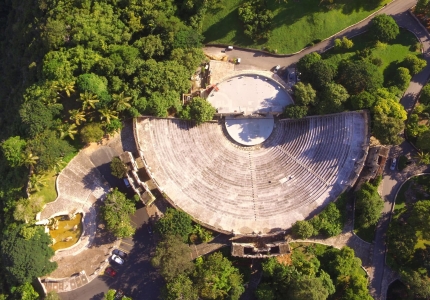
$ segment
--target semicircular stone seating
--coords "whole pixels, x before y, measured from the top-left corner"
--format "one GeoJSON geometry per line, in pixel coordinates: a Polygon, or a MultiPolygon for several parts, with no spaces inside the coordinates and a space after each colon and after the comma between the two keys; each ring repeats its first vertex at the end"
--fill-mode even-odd
{"type": "Polygon", "coordinates": [[[224,135],[223,124],[216,122],[209,122],[196,126],[190,121],[141,117],[135,120],[134,128],[137,146],[151,176],[162,192],[166,193],[172,203],[203,223],[217,230],[245,234],[257,233],[266,234],[286,229],[298,220],[302,220],[318,212],[327,204],[335,199],[349,186],[353,185],[363,165],[368,147],[366,112],[348,112],[323,116],[317,116],[296,120],[287,119],[278,121],[270,137],[260,145],[252,147],[241,146],[232,142],[224,135]]]}

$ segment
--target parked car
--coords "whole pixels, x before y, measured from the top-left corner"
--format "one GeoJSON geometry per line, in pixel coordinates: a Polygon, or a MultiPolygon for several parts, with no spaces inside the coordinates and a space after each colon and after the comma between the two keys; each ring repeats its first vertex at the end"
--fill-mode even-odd
{"type": "Polygon", "coordinates": [[[275,65],[274,72],[277,73],[278,72],[281,67],[282,66],[278,65],[276,67],[275,65]]]}
{"type": "Polygon", "coordinates": [[[111,277],[115,277],[117,273],[112,267],[107,267],[105,270],[105,274],[111,277]]]}
{"type": "Polygon", "coordinates": [[[118,249],[114,249],[112,252],[112,254],[114,254],[120,257],[124,260],[127,258],[128,254],[118,249]]]}
{"type": "Polygon", "coordinates": [[[123,179],[125,185],[126,185],[127,188],[131,187],[130,186],[129,180],[126,178],[123,179]]]}
{"type": "Polygon", "coordinates": [[[124,261],[121,257],[115,254],[114,254],[111,256],[111,260],[117,264],[119,265],[123,265],[124,261]]]}
{"type": "Polygon", "coordinates": [[[391,171],[392,170],[395,170],[396,166],[396,162],[397,162],[395,157],[394,159],[393,157],[392,162],[390,166],[391,171]]]}
{"type": "Polygon", "coordinates": [[[227,49],[228,50],[230,51],[233,50],[233,46],[228,46],[227,49]]]}

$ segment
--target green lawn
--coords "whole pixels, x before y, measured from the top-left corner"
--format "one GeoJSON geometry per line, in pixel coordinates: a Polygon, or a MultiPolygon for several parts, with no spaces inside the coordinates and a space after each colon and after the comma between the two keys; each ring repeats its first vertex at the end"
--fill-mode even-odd
{"type": "MultiPolygon", "coordinates": [[[[42,197],[45,204],[46,204],[53,201],[57,198],[57,192],[55,186],[55,184],[57,176],[57,170],[52,170],[45,173],[43,173],[43,175],[45,179],[45,186],[42,187],[39,191],[32,194],[32,197],[38,198],[42,197]]],[[[61,169],[63,169],[73,158],[73,157],[77,155],[78,151],[79,150],[76,150],[67,154],[66,154],[62,161],[60,168],[61,169]]]]}
{"type": "Polygon", "coordinates": [[[352,39],[354,46],[350,49],[346,51],[340,52],[333,48],[322,55],[331,65],[338,65],[341,60],[354,57],[356,52],[370,47],[372,57],[381,59],[382,63],[378,68],[383,75],[387,78],[399,67],[399,63],[403,61],[408,54],[420,55],[420,52],[414,51],[414,48],[417,42],[416,38],[413,34],[406,30],[401,29],[399,34],[396,39],[386,44],[382,43],[375,45],[371,42],[367,33],[358,36],[352,39]]]}
{"type": "Polygon", "coordinates": [[[204,17],[202,30],[206,43],[217,43],[228,44],[259,49],[266,47],[277,50],[277,53],[287,54],[296,52],[302,49],[314,40],[322,40],[363,19],[378,9],[385,4],[390,2],[390,0],[382,0],[379,6],[374,4],[377,1],[341,0],[329,7],[325,5],[319,5],[321,0],[290,0],[285,3],[284,1],[272,0],[268,0],[268,7],[274,12],[275,16],[272,23],[272,28],[271,37],[266,41],[259,43],[254,42],[243,33],[243,26],[238,16],[238,7],[242,0],[221,0],[224,9],[212,10],[207,10],[204,17]]]}
{"type": "Polygon", "coordinates": [[[47,184],[41,188],[40,191],[36,192],[31,196],[33,197],[38,198],[42,197],[45,204],[46,204],[53,201],[57,198],[57,194],[55,186],[55,182],[57,177],[56,173],[54,170],[43,174],[46,179],[45,183],[47,184]]]}

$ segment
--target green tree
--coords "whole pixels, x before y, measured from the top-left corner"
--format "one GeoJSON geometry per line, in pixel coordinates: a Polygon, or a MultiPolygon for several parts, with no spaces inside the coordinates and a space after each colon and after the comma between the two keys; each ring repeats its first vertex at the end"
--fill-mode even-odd
{"type": "Polygon", "coordinates": [[[423,237],[426,239],[430,238],[430,231],[428,231],[430,227],[430,201],[426,200],[422,200],[416,202],[413,207],[411,214],[409,218],[409,221],[412,226],[414,226],[415,230],[420,231],[423,237]]]}
{"type": "Polygon", "coordinates": [[[39,294],[35,291],[33,287],[29,282],[25,282],[25,283],[17,287],[12,288],[12,299],[21,300],[38,300],[39,298],[39,294]]]}
{"type": "Polygon", "coordinates": [[[191,119],[195,121],[198,125],[205,122],[212,120],[214,115],[216,112],[215,108],[206,100],[202,98],[198,97],[194,97],[189,105],[189,115],[191,119]]]}
{"type": "Polygon", "coordinates": [[[295,99],[295,103],[296,105],[305,106],[312,104],[312,105],[315,104],[316,96],[316,92],[312,87],[310,84],[304,84],[303,82],[299,82],[293,87],[295,99]]]}
{"type": "Polygon", "coordinates": [[[108,108],[99,108],[98,111],[100,115],[100,120],[101,120],[105,119],[107,124],[110,124],[111,122],[111,120],[118,119],[118,112],[112,109],[108,108]]]}
{"type": "Polygon", "coordinates": [[[373,92],[382,86],[384,80],[382,74],[375,65],[369,62],[365,61],[353,61],[349,60],[341,63],[339,67],[338,76],[338,82],[344,86],[347,90],[350,95],[355,95],[360,93],[364,91],[373,92]]]}
{"type": "Polygon", "coordinates": [[[356,95],[351,96],[349,99],[350,106],[355,110],[368,109],[372,107],[376,101],[376,97],[372,94],[366,91],[364,91],[356,95]]]}
{"type": "Polygon", "coordinates": [[[69,115],[70,115],[69,119],[75,122],[76,125],[81,125],[81,122],[85,122],[86,120],[85,116],[85,112],[81,110],[77,109],[73,109],[75,110],[69,110],[69,115]]]}
{"type": "Polygon", "coordinates": [[[42,209],[44,204],[42,198],[33,197],[31,198],[22,198],[17,201],[13,215],[15,220],[18,221],[28,223],[33,223],[35,220],[36,214],[40,212],[42,209]]]}
{"type": "Polygon", "coordinates": [[[395,21],[392,17],[385,14],[380,14],[373,18],[371,22],[370,29],[371,34],[373,35],[374,39],[383,42],[387,42],[396,38],[399,33],[399,27],[395,21]]]}
{"type": "Polygon", "coordinates": [[[100,141],[103,137],[104,136],[104,132],[100,123],[91,123],[86,125],[82,128],[80,133],[82,141],[87,144],[94,142],[100,141]]]}
{"type": "Polygon", "coordinates": [[[123,178],[126,176],[127,172],[127,168],[125,164],[123,163],[119,157],[114,157],[111,162],[110,166],[111,170],[111,174],[118,178],[123,178]]]}
{"type": "Polygon", "coordinates": [[[335,113],[340,112],[344,110],[343,104],[346,102],[349,97],[347,90],[341,85],[336,83],[329,83],[324,86],[320,94],[317,110],[320,114],[324,114],[335,113]]]}
{"type": "Polygon", "coordinates": [[[109,193],[103,203],[103,206],[101,207],[102,217],[105,222],[106,222],[107,228],[110,231],[118,238],[128,237],[134,234],[135,229],[131,225],[130,215],[134,213],[136,209],[134,203],[130,200],[126,198],[127,197],[116,188],[109,193]]]}
{"type": "Polygon", "coordinates": [[[180,274],[171,281],[166,284],[166,288],[163,292],[162,299],[169,300],[185,299],[194,300],[198,300],[198,291],[189,277],[184,274],[180,274]]]}
{"type": "Polygon", "coordinates": [[[298,221],[292,226],[292,230],[295,235],[301,239],[306,239],[310,237],[314,234],[314,230],[313,225],[309,222],[304,220],[302,221],[298,221]]]}
{"type": "Polygon", "coordinates": [[[334,44],[335,42],[335,47],[339,49],[347,49],[345,50],[352,48],[354,45],[351,39],[350,41],[345,35],[342,39],[335,39],[334,44]]]}
{"type": "Polygon", "coordinates": [[[58,159],[73,151],[73,149],[67,141],[59,139],[56,131],[46,130],[35,138],[27,142],[29,152],[26,159],[29,163],[32,158],[34,160],[35,156],[39,157],[38,158],[38,162],[36,166],[36,171],[44,171],[52,169],[58,161],[58,159]],[[32,157],[30,157],[30,153],[34,153],[32,157]]]}
{"type": "Polygon", "coordinates": [[[238,11],[239,15],[239,19],[244,23],[245,30],[244,31],[245,35],[249,36],[252,40],[257,41],[261,39],[267,39],[270,35],[271,23],[274,16],[273,12],[266,7],[266,2],[259,0],[245,0],[239,7],[238,11]]]}
{"type": "Polygon", "coordinates": [[[294,281],[289,290],[288,299],[297,300],[303,300],[307,299],[316,300],[326,300],[329,294],[327,290],[324,286],[322,282],[319,278],[303,277],[298,280],[294,281]]]}
{"type": "Polygon", "coordinates": [[[78,132],[76,124],[62,123],[58,126],[57,127],[57,131],[58,131],[60,135],[60,139],[63,139],[68,136],[69,137],[73,140],[74,140],[74,137],[78,132]]]}
{"type": "Polygon", "coordinates": [[[409,71],[412,76],[417,74],[423,70],[427,65],[427,64],[426,60],[419,58],[416,55],[410,54],[406,56],[402,63],[403,66],[409,70],[409,71]]]}
{"type": "Polygon", "coordinates": [[[129,103],[132,98],[133,97],[126,97],[124,94],[124,92],[119,93],[121,94],[113,94],[112,96],[114,103],[114,107],[116,110],[116,111],[120,112],[126,109],[131,107],[131,104],[129,103]]]}
{"type": "Polygon", "coordinates": [[[204,258],[200,257],[196,259],[196,268],[193,276],[194,276],[197,288],[198,288],[200,297],[207,299],[218,299],[227,298],[233,300],[238,300],[244,291],[242,276],[239,272],[239,270],[232,265],[232,263],[219,252],[216,252],[204,258]]]}
{"type": "Polygon", "coordinates": [[[32,238],[27,240],[20,235],[21,229],[24,225],[18,225],[5,231],[1,243],[2,262],[3,270],[7,276],[6,278],[9,284],[14,285],[19,284],[23,284],[26,282],[30,282],[37,277],[41,277],[50,273],[57,267],[57,262],[51,262],[50,258],[54,255],[54,251],[49,246],[52,242],[50,236],[45,233],[43,227],[37,227],[37,232],[32,238]]]}
{"type": "Polygon", "coordinates": [[[418,152],[416,159],[417,158],[419,162],[419,164],[425,165],[430,164],[430,153],[422,152],[418,152]]]}
{"type": "Polygon", "coordinates": [[[302,76],[308,77],[310,70],[311,66],[315,63],[321,60],[321,56],[320,54],[316,52],[312,52],[302,57],[297,63],[297,68],[300,73],[301,71],[302,76]]]}
{"type": "Polygon", "coordinates": [[[427,130],[422,133],[422,134],[418,136],[416,144],[419,149],[423,151],[430,151],[430,130],[427,130]]]}
{"type": "Polygon", "coordinates": [[[373,126],[372,133],[382,144],[387,145],[396,145],[400,144],[403,140],[398,134],[404,129],[404,122],[398,118],[388,117],[385,115],[375,115],[373,122],[373,126]]]}
{"type": "Polygon", "coordinates": [[[409,271],[405,271],[401,272],[401,276],[402,282],[404,282],[412,293],[419,298],[423,298],[426,299],[430,297],[430,284],[426,275],[424,278],[420,273],[411,270],[409,271]]]}
{"type": "Polygon", "coordinates": [[[10,166],[13,167],[19,166],[23,164],[23,160],[24,150],[27,144],[25,140],[20,138],[20,136],[13,136],[15,137],[11,137],[4,141],[0,144],[1,148],[2,148],[3,154],[7,161],[10,166]]]}
{"type": "Polygon", "coordinates": [[[430,104],[430,85],[428,82],[422,89],[420,94],[419,101],[421,104],[428,105],[430,104]]]}
{"type": "Polygon", "coordinates": [[[376,224],[380,218],[383,207],[383,202],[382,198],[378,194],[377,188],[369,183],[364,183],[358,192],[356,192],[356,207],[357,217],[356,221],[359,227],[367,228],[372,225],[376,224]]]}
{"type": "Polygon", "coordinates": [[[187,242],[189,234],[192,233],[193,229],[192,225],[192,221],[189,215],[184,212],[171,208],[167,208],[166,212],[162,218],[155,223],[155,230],[163,236],[172,235],[177,235],[182,236],[183,242],[187,242]]]}
{"type": "Polygon", "coordinates": [[[403,67],[399,67],[396,72],[392,83],[402,91],[405,91],[408,87],[410,83],[412,77],[408,69],[403,67]]]}
{"type": "Polygon", "coordinates": [[[76,84],[79,90],[80,91],[85,94],[85,92],[89,94],[96,95],[98,99],[102,100],[104,102],[109,102],[110,98],[107,87],[107,80],[105,77],[99,76],[93,73],[79,75],[77,79],[76,84]]]}
{"type": "Polygon", "coordinates": [[[293,105],[288,105],[290,106],[286,106],[284,112],[284,116],[287,118],[297,119],[304,118],[308,113],[308,108],[307,106],[293,105]]]}
{"type": "Polygon", "coordinates": [[[91,92],[85,91],[85,92],[80,94],[80,98],[79,99],[82,103],[82,109],[84,110],[91,109],[89,108],[95,109],[95,105],[99,102],[98,98],[96,94],[92,94],[91,92]]]}
{"type": "Polygon", "coordinates": [[[319,60],[312,64],[309,69],[309,73],[302,73],[302,79],[310,83],[316,90],[320,90],[324,88],[328,84],[332,82],[336,75],[336,71],[327,61],[323,60],[319,60]]]}
{"type": "Polygon", "coordinates": [[[191,253],[189,246],[186,244],[184,244],[181,237],[177,235],[165,235],[162,241],[157,244],[156,252],[151,261],[153,266],[159,269],[160,273],[166,281],[171,282],[176,286],[177,280],[178,276],[185,275],[189,273],[194,269],[194,265],[190,259],[191,253]]]}

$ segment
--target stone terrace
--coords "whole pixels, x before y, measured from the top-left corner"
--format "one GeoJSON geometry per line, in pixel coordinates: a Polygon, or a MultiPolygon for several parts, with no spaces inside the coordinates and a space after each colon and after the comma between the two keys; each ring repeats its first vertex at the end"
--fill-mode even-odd
{"type": "Polygon", "coordinates": [[[179,207],[196,219],[217,230],[244,234],[259,233],[268,234],[289,228],[294,223],[320,211],[324,206],[337,197],[348,187],[354,184],[363,166],[368,147],[367,114],[363,112],[350,112],[330,115],[310,117],[298,120],[279,120],[268,140],[257,146],[251,147],[240,146],[232,142],[224,134],[223,124],[211,122],[196,126],[191,122],[177,119],[139,118],[135,121],[135,131],[137,146],[150,174],[163,192],[167,194],[174,205],[179,207]]]}

